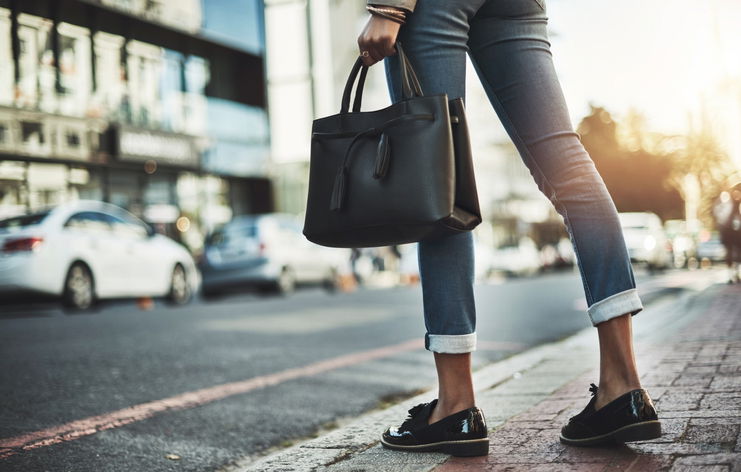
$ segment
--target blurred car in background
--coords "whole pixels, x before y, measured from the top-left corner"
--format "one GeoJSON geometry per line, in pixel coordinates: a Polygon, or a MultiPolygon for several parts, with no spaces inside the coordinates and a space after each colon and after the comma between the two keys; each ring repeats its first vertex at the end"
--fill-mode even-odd
{"type": "Polygon", "coordinates": [[[696,252],[696,256],[702,267],[707,267],[716,262],[724,262],[726,257],[726,248],[722,243],[718,232],[712,232],[705,230],[700,232],[696,252]]]}
{"type": "Polygon", "coordinates": [[[669,242],[664,232],[661,220],[656,214],[648,212],[627,212],[618,214],[631,262],[644,263],[651,270],[669,268],[671,261],[669,242]]]}
{"type": "Polygon", "coordinates": [[[689,231],[685,220],[673,219],[675,220],[667,220],[664,224],[664,230],[666,235],[670,242],[672,263],[675,268],[691,267],[696,265],[696,244],[694,239],[689,231]]]}
{"type": "Polygon", "coordinates": [[[108,203],[82,200],[35,213],[0,220],[0,292],[11,293],[28,292],[59,296],[65,307],[81,310],[91,308],[99,299],[137,297],[166,297],[174,304],[185,304],[198,287],[198,273],[190,253],[182,246],[164,236],[155,233],[152,228],[123,209],[108,203]]]}
{"type": "Polygon", "coordinates": [[[516,245],[503,246],[496,249],[492,255],[491,268],[492,272],[499,272],[509,276],[527,276],[536,274],[541,268],[541,256],[534,241],[528,237],[521,237],[516,245]]]}
{"type": "Polygon", "coordinates": [[[229,289],[257,288],[268,289],[283,294],[292,292],[298,284],[321,284],[331,292],[336,288],[339,270],[349,259],[349,250],[322,247],[307,240],[302,233],[302,222],[291,214],[272,213],[268,214],[239,216],[214,231],[206,238],[203,256],[199,263],[202,279],[202,295],[209,298],[229,289]]]}

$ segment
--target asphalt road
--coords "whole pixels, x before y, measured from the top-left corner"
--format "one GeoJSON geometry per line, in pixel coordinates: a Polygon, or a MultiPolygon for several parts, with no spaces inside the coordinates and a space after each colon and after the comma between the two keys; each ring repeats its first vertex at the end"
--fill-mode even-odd
{"type": "MultiPolygon", "coordinates": [[[[218,470],[236,460],[287,445],[347,419],[435,385],[433,357],[417,344],[423,335],[421,288],[415,286],[386,289],[362,289],[352,293],[327,294],[319,289],[302,290],[286,298],[238,295],[211,302],[196,301],[185,307],[173,308],[157,303],[153,310],[141,311],[132,301],[107,304],[94,314],[66,315],[53,306],[16,307],[0,305],[0,458],[4,440],[32,434],[34,448],[23,451],[5,449],[6,458],[0,459],[0,471],[193,471],[218,470]],[[130,422],[110,413],[150,402],[136,408],[130,422]],[[232,394],[222,385],[238,381],[243,393],[232,394]],[[49,428],[88,418],[56,432],[49,428]],[[191,397],[182,394],[210,388],[191,397]]],[[[479,349],[475,355],[475,368],[546,341],[559,339],[590,324],[583,310],[581,283],[576,273],[563,273],[477,286],[479,349]]],[[[682,288],[672,273],[641,280],[656,293],[682,288]]]]}

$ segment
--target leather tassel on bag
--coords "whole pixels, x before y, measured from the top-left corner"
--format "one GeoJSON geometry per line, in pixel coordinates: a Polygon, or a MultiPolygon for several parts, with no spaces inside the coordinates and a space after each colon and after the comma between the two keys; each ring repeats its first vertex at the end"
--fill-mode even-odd
{"type": "Polygon", "coordinates": [[[391,152],[390,139],[384,132],[380,136],[378,145],[374,171],[373,176],[376,179],[381,179],[386,176],[389,165],[391,152]]]}
{"type": "Polygon", "coordinates": [[[335,178],[333,189],[330,200],[330,210],[337,211],[341,210],[344,199],[345,190],[346,184],[346,176],[347,172],[345,166],[340,166],[335,178]]]}

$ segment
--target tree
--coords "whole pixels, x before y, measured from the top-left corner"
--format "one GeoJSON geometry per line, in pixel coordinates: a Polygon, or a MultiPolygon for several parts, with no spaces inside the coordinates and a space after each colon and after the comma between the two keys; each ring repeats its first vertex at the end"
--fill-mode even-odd
{"type": "Polygon", "coordinates": [[[620,212],[637,211],[648,211],[656,213],[663,219],[682,218],[684,214],[684,202],[682,196],[671,183],[673,168],[672,160],[666,155],[647,149],[645,144],[647,136],[641,132],[642,122],[639,116],[634,116],[631,122],[634,126],[629,127],[627,135],[620,136],[618,125],[607,110],[601,107],[591,106],[591,113],[582,120],[578,128],[583,143],[592,158],[620,212]]]}
{"type": "Polygon", "coordinates": [[[693,209],[691,214],[686,215],[688,219],[697,218],[708,228],[714,227],[712,216],[712,206],[714,201],[724,188],[731,183],[729,181],[735,170],[733,163],[712,134],[702,131],[696,131],[686,135],[667,136],[663,141],[663,146],[667,155],[671,158],[672,166],[669,182],[690,204],[693,209]]]}

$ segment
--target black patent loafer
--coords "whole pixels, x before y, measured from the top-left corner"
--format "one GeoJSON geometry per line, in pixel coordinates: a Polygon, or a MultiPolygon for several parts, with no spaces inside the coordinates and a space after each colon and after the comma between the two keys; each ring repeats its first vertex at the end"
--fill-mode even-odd
{"type": "Polygon", "coordinates": [[[409,410],[409,417],[398,427],[390,427],[383,433],[381,442],[384,447],[396,450],[419,452],[441,452],[456,456],[478,456],[487,455],[489,450],[489,440],[484,414],[477,406],[455,413],[429,425],[427,423],[431,413],[437,403],[436,399],[429,403],[422,403],[409,410]]]}
{"type": "Polygon", "coordinates": [[[560,438],[562,443],[574,446],[592,446],[613,444],[654,439],[661,437],[661,425],[651,399],[645,389],[636,389],[624,394],[596,411],[594,407],[598,388],[595,384],[591,384],[592,398],[584,409],[578,414],[572,417],[567,424],[562,428],[560,438]]]}

